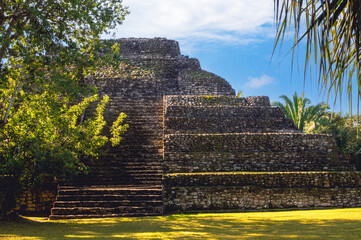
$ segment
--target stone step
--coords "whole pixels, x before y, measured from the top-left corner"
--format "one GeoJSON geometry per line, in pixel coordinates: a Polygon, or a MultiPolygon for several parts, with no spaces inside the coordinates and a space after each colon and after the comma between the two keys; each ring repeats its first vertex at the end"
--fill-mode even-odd
{"type": "MultiPolygon", "coordinates": [[[[76,182],[76,186],[63,186],[59,188],[57,200],[52,211],[51,219],[109,217],[144,216],[150,216],[163,215],[163,191],[162,187],[163,171],[163,103],[161,98],[156,99],[137,100],[110,96],[111,100],[108,106],[117,111],[105,113],[106,121],[113,121],[121,111],[128,115],[124,122],[129,124],[128,130],[124,133],[121,145],[112,148],[108,143],[104,149],[105,154],[96,159],[90,158],[84,159],[83,163],[90,167],[91,171],[88,175],[79,176],[76,182]],[[98,184],[93,186],[89,184],[98,184]],[[127,186],[118,186],[122,184],[127,186]]],[[[94,111],[96,105],[92,105],[94,111]]]]}
{"type": "Polygon", "coordinates": [[[123,206],[119,207],[80,207],[66,208],[68,207],[63,208],[53,207],[51,210],[51,215],[81,215],[102,214],[100,215],[109,214],[135,213],[142,214],[149,213],[162,214],[163,210],[163,206],[152,207],[152,206],[146,207],[148,206],[123,206]]]}
{"type": "Polygon", "coordinates": [[[112,150],[112,152],[102,156],[101,155],[99,159],[94,159],[94,161],[100,161],[101,159],[108,160],[114,159],[118,159],[124,162],[129,162],[128,159],[131,161],[133,160],[139,162],[159,161],[161,162],[163,154],[163,149],[160,149],[151,153],[144,153],[135,151],[131,151],[127,152],[126,149],[118,149],[116,150],[112,150]]]}
{"type": "Polygon", "coordinates": [[[113,153],[126,150],[130,152],[135,152],[142,151],[144,151],[140,153],[143,155],[150,154],[155,154],[159,153],[160,150],[162,150],[162,146],[158,145],[150,144],[144,145],[140,145],[128,142],[124,142],[124,144],[118,147],[114,148],[109,148],[107,153],[108,155],[113,153]]]}
{"type": "MultiPolygon", "coordinates": [[[[137,177],[156,177],[160,176],[161,177],[163,173],[163,171],[159,171],[147,170],[140,171],[134,170],[135,171],[129,170],[127,171],[125,171],[121,174],[125,174],[125,173],[130,176],[137,177]]],[[[112,174],[119,175],[119,171],[109,169],[105,168],[106,169],[101,169],[101,170],[96,172],[98,175],[99,176],[106,174],[112,174]]]]}
{"type": "MultiPolygon", "coordinates": [[[[147,119],[149,119],[155,122],[155,121],[162,122],[162,118],[163,117],[156,115],[162,113],[152,109],[146,109],[144,113],[144,111],[140,112],[135,112],[134,113],[134,109],[130,111],[127,112],[123,110],[122,112],[123,112],[128,116],[124,119],[132,119],[140,121],[147,119]]],[[[107,113],[110,115],[116,115],[119,113],[107,113]]]]}
{"type": "MultiPolygon", "coordinates": [[[[150,109],[155,111],[160,109],[161,107],[162,109],[162,105],[161,103],[151,102],[132,102],[134,103],[128,102],[123,102],[120,104],[118,104],[114,102],[113,102],[108,105],[109,106],[117,106],[120,111],[131,110],[132,110],[132,107],[137,107],[137,110],[145,110],[150,109]]],[[[121,99],[120,101],[122,101],[121,99]]],[[[93,109],[95,109],[94,107],[93,109]]],[[[133,110],[134,112],[134,109],[133,110]]]]}
{"type": "Polygon", "coordinates": [[[84,183],[88,182],[91,183],[112,184],[110,183],[123,184],[161,184],[162,180],[162,178],[158,177],[152,177],[154,178],[148,177],[136,177],[130,176],[122,178],[121,178],[114,176],[108,175],[110,176],[93,176],[89,179],[85,178],[81,181],[84,183]]]}
{"type": "Polygon", "coordinates": [[[102,169],[92,170],[90,174],[96,176],[101,177],[99,176],[104,176],[106,177],[107,175],[116,177],[122,175],[128,176],[133,178],[137,178],[142,177],[144,178],[151,177],[148,179],[153,178],[157,178],[161,179],[163,173],[163,169],[160,169],[157,171],[139,170],[135,169],[115,170],[104,168],[102,169]]]}
{"type": "Polygon", "coordinates": [[[79,218],[112,217],[119,216],[140,216],[163,215],[163,195],[162,185],[157,185],[105,185],[79,186],[59,186],[57,199],[51,211],[50,219],[79,218]]]}
{"type": "Polygon", "coordinates": [[[162,127],[162,123],[160,122],[154,123],[149,121],[144,120],[144,122],[140,122],[138,123],[133,121],[129,121],[123,122],[129,125],[128,129],[126,130],[128,131],[123,134],[124,135],[130,132],[136,132],[140,134],[139,138],[140,136],[144,134],[145,135],[150,135],[159,136],[161,135],[163,130],[162,127]]]}
{"type": "Polygon", "coordinates": [[[159,184],[162,182],[162,178],[158,176],[153,176],[155,177],[149,176],[144,177],[142,176],[136,176],[126,175],[123,177],[119,177],[110,173],[106,173],[108,174],[100,175],[101,174],[93,175],[89,176],[89,178],[83,178],[78,180],[82,182],[83,183],[90,183],[111,184],[146,184],[150,183],[155,184],[155,183],[159,184]]]}
{"type": "Polygon", "coordinates": [[[119,110],[116,112],[109,113],[105,113],[105,116],[112,117],[117,117],[121,111],[122,112],[124,113],[128,116],[124,119],[126,120],[133,119],[140,120],[149,119],[153,121],[162,121],[161,116],[156,115],[162,113],[158,111],[153,109],[146,109],[142,111],[135,112],[133,108],[133,110],[129,109],[122,109],[124,110],[119,110]]]}
{"type": "Polygon", "coordinates": [[[61,185],[57,188],[60,189],[68,189],[66,190],[75,189],[100,189],[104,188],[117,189],[132,190],[136,189],[140,190],[147,189],[158,189],[156,190],[162,189],[163,186],[161,185],[105,185],[97,184],[95,185],[85,185],[81,187],[77,186],[68,185],[68,186],[61,185]]]}
{"type": "MultiPolygon", "coordinates": [[[[107,184],[148,184],[148,182],[152,182],[152,185],[155,181],[156,182],[161,185],[162,180],[162,176],[137,176],[127,175],[123,173],[123,175],[125,176],[121,177],[114,174],[108,173],[103,175],[97,174],[91,175],[86,177],[80,178],[79,179],[82,183],[89,184],[97,184],[97,183],[106,185],[107,184]]],[[[80,186],[80,183],[76,185],[80,186]]]]}
{"type": "Polygon", "coordinates": [[[122,148],[110,149],[107,154],[103,156],[105,157],[106,156],[117,157],[117,154],[121,153],[127,155],[129,155],[129,158],[133,158],[134,159],[139,158],[139,156],[141,156],[145,159],[149,159],[154,158],[159,159],[157,158],[162,157],[161,153],[163,153],[163,148],[158,147],[157,149],[156,147],[150,148],[142,148],[135,146],[136,147],[129,146],[128,148],[126,147],[122,148]]]}
{"type": "Polygon", "coordinates": [[[93,162],[88,162],[84,161],[83,163],[86,165],[90,165],[95,168],[99,167],[103,167],[103,166],[112,168],[116,168],[120,170],[124,169],[125,168],[139,167],[143,167],[146,169],[150,170],[154,169],[157,170],[161,168],[162,168],[163,164],[161,163],[149,162],[151,163],[140,161],[134,161],[134,162],[126,160],[126,163],[125,160],[120,159],[117,161],[118,160],[108,161],[100,161],[95,163],[93,162]]]}
{"type": "Polygon", "coordinates": [[[111,218],[130,217],[140,217],[155,216],[159,216],[163,214],[161,213],[122,213],[118,214],[85,214],[71,215],[67,214],[63,215],[50,215],[49,218],[51,220],[70,219],[77,219],[96,218],[111,218]]]}
{"type": "Polygon", "coordinates": [[[163,153],[163,150],[159,150],[158,152],[154,153],[149,153],[148,156],[144,153],[130,152],[129,153],[125,152],[125,148],[124,150],[119,149],[121,150],[113,151],[112,153],[102,156],[101,155],[99,159],[95,159],[92,161],[114,161],[129,162],[131,161],[148,163],[146,162],[157,162],[157,161],[161,162],[163,153]]]}
{"type": "Polygon", "coordinates": [[[114,161],[110,162],[104,161],[105,162],[92,163],[82,162],[85,164],[91,165],[92,169],[107,168],[119,171],[124,171],[128,169],[137,169],[147,171],[153,171],[151,170],[157,171],[161,169],[163,165],[158,163],[159,164],[143,162],[139,161],[135,162],[125,162],[117,161],[119,162],[114,161]]]}
{"type": "MultiPolygon", "coordinates": [[[[120,168],[134,166],[141,166],[159,168],[157,167],[162,167],[163,164],[157,161],[145,161],[142,159],[125,159],[127,160],[125,163],[124,159],[102,159],[100,160],[91,162],[92,166],[94,166],[94,167],[107,165],[120,168]]],[[[85,161],[84,161],[83,163],[90,163],[85,161]]]]}
{"type": "Polygon", "coordinates": [[[143,139],[133,139],[132,136],[126,137],[128,136],[122,136],[124,137],[122,140],[121,145],[115,146],[117,147],[111,147],[115,149],[120,149],[129,147],[134,148],[138,148],[143,149],[141,148],[150,149],[158,149],[162,148],[163,143],[161,139],[157,138],[158,139],[149,139],[149,137],[147,137],[143,139]]]}
{"type": "Polygon", "coordinates": [[[104,163],[92,164],[91,168],[91,172],[101,171],[104,170],[108,169],[109,170],[121,172],[136,171],[144,172],[145,171],[152,171],[158,173],[162,173],[163,167],[163,165],[149,165],[146,163],[136,163],[138,164],[132,163],[116,163],[112,162],[114,163],[104,163]]]}
{"type": "Polygon", "coordinates": [[[114,148],[118,148],[123,146],[127,144],[128,145],[141,146],[139,147],[150,145],[157,146],[160,144],[162,144],[162,138],[158,137],[160,136],[155,136],[145,135],[141,137],[134,137],[134,135],[140,136],[139,135],[141,134],[137,133],[132,133],[128,135],[127,134],[123,135],[122,144],[114,148]]]}
{"type": "Polygon", "coordinates": [[[132,144],[141,146],[144,145],[148,145],[149,143],[154,144],[161,144],[162,142],[162,138],[160,135],[156,135],[143,133],[139,133],[139,131],[135,131],[134,129],[130,129],[126,134],[123,134],[122,145],[119,145],[120,148],[123,144],[132,144]]]}
{"type": "Polygon", "coordinates": [[[150,166],[144,165],[138,164],[140,165],[126,165],[120,166],[104,165],[92,166],[91,168],[91,172],[109,171],[110,172],[125,172],[130,174],[135,173],[145,173],[150,174],[148,173],[162,174],[163,172],[163,168],[161,165],[157,166],[150,166]]]}
{"type": "MultiPolygon", "coordinates": [[[[154,109],[156,110],[162,108],[163,103],[158,101],[151,101],[153,100],[147,101],[138,101],[137,99],[133,99],[133,102],[125,101],[122,99],[116,98],[116,96],[111,96],[110,98],[114,101],[110,101],[107,106],[116,106],[121,111],[128,109],[131,109],[131,107],[138,107],[137,110],[150,109],[154,109]]],[[[95,106],[91,106],[87,109],[91,109],[95,110],[95,106]]]]}
{"type": "Polygon", "coordinates": [[[149,137],[150,139],[155,138],[161,138],[163,131],[163,127],[160,123],[158,124],[150,124],[148,125],[145,123],[137,125],[134,125],[133,122],[128,122],[126,123],[130,126],[129,127],[126,132],[123,133],[123,136],[127,136],[132,135],[137,138],[139,139],[140,138],[149,137]]]}
{"type": "Polygon", "coordinates": [[[139,201],[137,200],[141,199],[144,201],[162,201],[162,195],[160,194],[143,194],[145,195],[139,194],[134,194],[130,195],[126,194],[122,195],[107,194],[97,195],[66,195],[62,194],[57,196],[57,202],[61,202],[82,201],[124,201],[128,202],[139,201]]]}
{"type": "Polygon", "coordinates": [[[160,150],[159,151],[147,154],[129,154],[125,153],[127,152],[121,151],[116,151],[114,150],[113,152],[105,155],[101,155],[98,159],[90,158],[85,158],[81,161],[86,162],[90,162],[95,164],[99,162],[105,162],[126,163],[133,162],[138,163],[148,163],[150,164],[161,163],[162,158],[162,154],[160,153],[164,153],[160,150]],[[118,154],[119,152],[123,154],[118,154]]]}
{"type": "Polygon", "coordinates": [[[157,178],[161,179],[161,177],[163,173],[163,169],[160,169],[156,171],[152,170],[134,169],[135,168],[129,169],[125,169],[119,170],[115,169],[111,169],[104,167],[105,168],[92,169],[89,175],[92,176],[102,177],[103,176],[121,177],[121,175],[123,175],[127,177],[137,178],[141,177],[150,179],[157,178]]]}
{"type": "Polygon", "coordinates": [[[100,177],[98,176],[94,176],[88,179],[86,178],[81,180],[80,179],[78,184],[79,186],[85,184],[93,183],[108,184],[150,184],[148,185],[155,184],[161,184],[163,179],[159,178],[145,178],[128,176],[128,177],[121,178],[110,176],[105,177],[105,176],[100,177]]]}
{"type": "Polygon", "coordinates": [[[162,160],[160,156],[154,157],[151,159],[144,159],[140,156],[136,158],[132,158],[122,155],[113,158],[112,159],[110,155],[105,158],[93,160],[87,160],[81,161],[85,164],[90,164],[95,167],[107,165],[121,168],[121,167],[132,166],[145,166],[149,169],[163,165],[162,160]]]}
{"type": "Polygon", "coordinates": [[[149,132],[145,130],[144,131],[139,129],[129,128],[126,133],[125,133],[121,136],[125,137],[123,138],[124,142],[128,141],[132,141],[136,143],[148,142],[152,142],[153,143],[158,141],[162,141],[162,135],[160,131],[159,133],[153,132],[149,132]]]}
{"type": "MultiPolygon", "coordinates": [[[[91,180],[91,178],[95,178],[98,180],[102,179],[105,180],[111,179],[120,180],[125,180],[129,177],[130,182],[134,180],[161,180],[162,178],[162,174],[158,173],[141,174],[133,173],[127,173],[126,171],[122,172],[112,171],[101,171],[97,172],[93,171],[95,172],[91,172],[87,175],[84,175],[78,176],[86,179],[91,180]]],[[[84,185],[95,184],[101,184],[106,185],[102,182],[98,183],[91,181],[91,183],[84,185]]],[[[116,182],[112,184],[120,184],[116,182]]],[[[111,182],[110,185],[112,185],[111,182]]]]}
{"type": "Polygon", "coordinates": [[[147,174],[151,173],[160,174],[164,173],[163,172],[162,168],[163,169],[161,165],[156,166],[152,166],[142,165],[138,164],[140,165],[131,165],[115,166],[107,165],[103,166],[101,165],[95,166],[93,165],[91,169],[96,172],[101,171],[103,171],[108,172],[106,171],[112,172],[116,171],[117,172],[126,172],[130,174],[132,173],[143,174],[143,173],[147,174]]]}
{"type": "MultiPolygon", "coordinates": [[[[122,111],[128,116],[125,118],[125,122],[126,121],[132,120],[143,121],[147,119],[151,120],[153,122],[162,122],[163,118],[162,120],[161,116],[157,116],[156,114],[163,114],[160,112],[158,112],[151,109],[147,110],[145,110],[150,112],[153,114],[143,115],[145,113],[126,111],[122,111]]],[[[119,113],[115,113],[111,114],[107,113],[111,116],[114,114],[115,117],[119,113]]],[[[134,111],[133,109],[132,111],[134,111]]]]}
{"type": "Polygon", "coordinates": [[[91,201],[84,201],[86,200],[78,201],[74,200],[62,201],[56,201],[54,204],[54,208],[65,208],[86,207],[101,207],[105,208],[118,207],[125,207],[129,206],[140,207],[157,207],[162,206],[163,202],[162,200],[153,200],[155,199],[148,200],[144,200],[140,198],[137,199],[139,200],[105,200],[107,201],[102,200],[102,198],[97,199],[99,200],[91,201]]]}
{"type": "Polygon", "coordinates": [[[131,132],[135,132],[139,133],[139,136],[136,137],[142,137],[143,135],[156,136],[161,136],[163,130],[162,127],[162,123],[155,123],[149,124],[148,125],[149,121],[142,123],[136,124],[132,121],[128,121],[124,123],[130,124],[129,125],[129,128],[127,130],[123,135],[125,135],[131,132]]]}
{"type": "MultiPolygon", "coordinates": [[[[145,116],[141,114],[129,114],[126,119],[131,120],[135,123],[149,123],[147,124],[154,123],[161,123],[163,122],[163,118],[161,116],[157,116],[152,114],[152,115],[145,116]]],[[[156,114],[156,112],[153,113],[156,114]]]]}
{"type": "MultiPolygon", "coordinates": [[[[112,116],[116,117],[122,112],[126,114],[127,116],[127,118],[133,118],[138,117],[141,119],[149,118],[156,119],[160,119],[160,117],[155,114],[157,114],[163,113],[157,109],[152,108],[138,109],[135,110],[134,108],[140,108],[137,106],[129,106],[128,108],[118,109],[117,111],[113,112],[105,112],[105,116],[112,116]]],[[[86,114],[89,115],[90,115],[91,110],[89,109],[86,111],[90,111],[86,114]]]]}
{"type": "Polygon", "coordinates": [[[81,186],[88,184],[102,184],[106,185],[117,184],[122,184],[126,185],[131,184],[137,184],[144,185],[142,184],[153,185],[157,185],[162,184],[163,179],[150,180],[127,178],[121,178],[123,179],[108,177],[110,178],[99,178],[94,177],[87,179],[88,178],[82,179],[78,179],[74,185],[81,186]]]}
{"type": "Polygon", "coordinates": [[[58,195],[100,195],[111,194],[126,195],[124,194],[131,195],[154,195],[161,194],[162,192],[162,188],[132,188],[110,187],[75,187],[73,188],[60,188],[58,192],[58,195]]]}
{"type": "MultiPolygon", "coordinates": [[[[147,146],[142,146],[131,144],[125,144],[120,147],[109,150],[107,153],[108,156],[112,156],[114,154],[123,153],[127,153],[138,154],[135,156],[142,156],[150,158],[156,156],[158,157],[160,153],[164,152],[163,151],[163,148],[160,146],[151,145],[147,146]]],[[[132,156],[131,154],[130,157],[132,156]]]]}
{"type": "Polygon", "coordinates": [[[116,158],[118,153],[123,153],[121,154],[130,155],[128,156],[129,158],[138,159],[140,155],[141,156],[147,161],[147,159],[151,159],[153,158],[157,159],[160,157],[162,157],[161,153],[163,153],[163,148],[158,146],[148,147],[147,148],[137,145],[127,145],[129,146],[125,146],[114,148],[104,149],[105,153],[99,157],[103,158],[108,156],[114,158],[115,156],[116,158]]]}

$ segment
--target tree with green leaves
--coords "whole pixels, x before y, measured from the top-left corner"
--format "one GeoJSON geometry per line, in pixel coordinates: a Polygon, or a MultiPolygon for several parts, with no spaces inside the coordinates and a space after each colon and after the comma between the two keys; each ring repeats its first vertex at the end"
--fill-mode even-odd
{"type": "Polygon", "coordinates": [[[311,101],[307,98],[304,97],[304,92],[299,97],[296,92],[291,99],[283,94],[280,98],[284,100],[284,103],[278,102],[273,102],[271,106],[276,106],[281,108],[285,114],[286,118],[292,119],[296,127],[301,130],[304,131],[308,130],[310,132],[315,126],[323,118],[324,114],[327,109],[327,105],[320,103],[316,105],[311,105],[311,101]],[[310,127],[306,129],[305,126],[310,127]]]}
{"type": "Polygon", "coordinates": [[[242,95],[243,91],[241,90],[240,89],[237,93],[237,97],[242,97],[242,95]]]}
{"type": "Polygon", "coordinates": [[[346,90],[349,97],[350,113],[352,110],[352,94],[356,92],[357,96],[357,110],[359,110],[359,100],[361,96],[361,40],[360,36],[361,24],[361,2],[358,0],[312,0],[274,0],[277,29],[276,46],[280,45],[290,27],[294,28],[294,44],[293,51],[303,39],[307,42],[305,70],[313,57],[318,67],[319,79],[319,86],[328,93],[329,97],[332,91],[335,93],[335,101],[346,90]],[[352,78],[356,78],[355,82],[352,78]]]}
{"type": "Polygon", "coordinates": [[[107,32],[123,21],[128,10],[122,6],[122,0],[69,0],[61,1],[45,0],[41,1],[33,0],[25,0],[9,1],[5,0],[0,2],[0,83],[3,88],[14,88],[9,103],[5,106],[6,110],[1,120],[6,121],[15,98],[20,89],[35,90],[41,89],[45,85],[49,86],[57,92],[75,95],[80,94],[79,82],[97,66],[102,59],[96,51],[100,49],[99,40],[100,34],[107,32]]]}
{"type": "MultiPolygon", "coordinates": [[[[110,137],[103,135],[104,122],[103,113],[109,97],[105,96],[101,99],[95,94],[96,90],[84,84],[84,78],[105,66],[117,66],[120,62],[118,55],[112,53],[113,46],[105,46],[99,39],[100,34],[108,32],[123,21],[128,9],[122,5],[122,0],[45,0],[41,1],[33,0],[0,1],[0,169],[0,180],[8,179],[0,182],[0,202],[12,202],[9,197],[13,198],[25,188],[41,185],[50,178],[69,180],[75,175],[88,169],[80,161],[82,156],[98,156],[101,148],[107,141],[118,145],[122,134],[128,127],[121,123],[126,116],[121,113],[110,129],[110,137]],[[94,102],[98,102],[95,112],[84,118],[86,108],[94,102]],[[10,196],[6,192],[14,192],[10,196]]],[[[8,205],[5,210],[11,209],[14,205],[8,205]]]]}
{"type": "Polygon", "coordinates": [[[336,140],[336,144],[340,152],[341,152],[346,156],[350,157],[351,161],[355,163],[357,170],[361,170],[361,138],[358,136],[357,129],[360,123],[357,120],[357,116],[342,116],[341,114],[330,112],[326,112],[324,116],[320,121],[317,127],[314,131],[314,133],[321,134],[331,134],[336,140]]]}

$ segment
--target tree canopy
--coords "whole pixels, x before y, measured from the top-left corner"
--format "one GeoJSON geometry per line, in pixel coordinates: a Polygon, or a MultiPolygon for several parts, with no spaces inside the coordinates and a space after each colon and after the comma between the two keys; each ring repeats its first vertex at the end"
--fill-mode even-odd
{"type": "MultiPolygon", "coordinates": [[[[100,148],[108,141],[118,145],[122,135],[128,126],[122,123],[126,116],[121,114],[111,127],[109,135],[103,135],[105,123],[103,113],[108,100],[107,95],[99,99],[94,89],[84,84],[84,78],[88,75],[107,64],[114,65],[119,63],[117,54],[100,54],[102,45],[99,39],[100,34],[109,31],[122,22],[128,13],[127,8],[122,6],[122,0],[8,0],[2,0],[0,4],[0,166],[0,179],[8,179],[0,182],[0,201],[14,202],[7,193],[20,193],[24,188],[41,184],[49,178],[68,180],[78,173],[87,171],[87,167],[80,161],[82,156],[98,156],[100,148]],[[95,105],[93,113],[84,118],[85,110],[91,104],[95,105]]],[[[9,210],[15,206],[8,206],[9,210]]]]}
{"type": "Polygon", "coordinates": [[[36,0],[5,0],[0,2],[0,31],[1,35],[0,42],[0,61],[7,57],[21,57],[28,56],[30,50],[36,52],[36,54],[43,55],[54,51],[58,52],[58,48],[62,46],[62,50],[78,49],[86,47],[93,41],[97,40],[100,34],[108,31],[123,21],[126,14],[128,13],[126,8],[122,6],[122,0],[44,0],[40,1],[36,0]]]}
{"type": "Polygon", "coordinates": [[[312,57],[318,66],[319,82],[319,86],[329,94],[334,91],[336,98],[341,97],[342,93],[346,92],[349,97],[350,111],[352,111],[352,94],[357,93],[357,106],[358,108],[361,95],[361,52],[360,45],[361,41],[360,37],[361,25],[361,5],[360,0],[274,0],[276,21],[278,33],[276,40],[276,46],[280,44],[284,38],[287,30],[290,28],[294,28],[294,47],[300,44],[301,40],[306,40],[307,44],[306,51],[306,59],[305,70],[312,57]]]}

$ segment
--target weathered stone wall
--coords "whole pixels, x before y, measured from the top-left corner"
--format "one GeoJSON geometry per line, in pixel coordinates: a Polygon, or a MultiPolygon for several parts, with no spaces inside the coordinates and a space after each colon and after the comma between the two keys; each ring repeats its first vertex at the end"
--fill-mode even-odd
{"type": "Polygon", "coordinates": [[[121,38],[123,39],[111,40],[107,41],[114,41],[119,44],[119,51],[120,55],[124,58],[137,58],[144,57],[142,58],[150,57],[148,58],[163,57],[177,57],[181,55],[179,45],[177,41],[165,39],[166,38],[152,38],[154,39],[146,38],[121,38]]]}
{"type": "Polygon", "coordinates": [[[17,210],[21,212],[21,213],[30,214],[41,214],[45,216],[48,216],[55,200],[57,195],[57,189],[56,185],[52,185],[45,187],[26,191],[18,200],[17,206],[17,210]]]}
{"type": "Polygon", "coordinates": [[[353,170],[353,166],[349,165],[349,160],[340,156],[337,151],[333,137],[326,135],[312,135],[297,133],[233,133],[231,134],[166,134],[164,140],[164,167],[166,172],[211,172],[215,171],[219,172],[238,171],[301,171],[324,170],[353,170]]]}
{"type": "Polygon", "coordinates": [[[231,134],[225,133],[221,133],[217,134],[166,134],[164,141],[165,149],[171,152],[232,152],[236,153],[241,152],[300,152],[311,152],[320,153],[327,152],[331,155],[337,152],[336,145],[334,144],[334,139],[329,135],[294,133],[235,133],[231,134]]]}
{"type": "Polygon", "coordinates": [[[226,80],[212,73],[202,70],[195,71],[193,70],[186,70],[181,72],[178,78],[179,94],[184,95],[234,95],[235,93],[226,80]]]}
{"type": "Polygon", "coordinates": [[[289,172],[283,173],[277,172],[271,173],[267,173],[224,173],[216,174],[212,173],[204,174],[166,174],[164,182],[165,186],[165,211],[171,212],[242,209],[302,208],[317,207],[361,207],[361,172],[289,172]]]}
{"type": "Polygon", "coordinates": [[[252,132],[300,132],[294,125],[291,119],[286,119],[283,112],[280,108],[272,107],[270,105],[268,97],[254,97],[242,98],[227,96],[165,96],[164,125],[164,130],[165,134],[183,133],[229,133],[252,132]]]}
{"type": "Polygon", "coordinates": [[[268,96],[262,96],[241,98],[233,96],[229,96],[225,95],[221,96],[207,95],[206,96],[202,95],[201,96],[195,95],[191,95],[185,94],[187,95],[179,95],[173,96],[169,95],[164,98],[165,108],[176,106],[180,106],[189,107],[193,106],[206,107],[227,107],[231,106],[238,107],[270,107],[270,102],[268,96]]]}

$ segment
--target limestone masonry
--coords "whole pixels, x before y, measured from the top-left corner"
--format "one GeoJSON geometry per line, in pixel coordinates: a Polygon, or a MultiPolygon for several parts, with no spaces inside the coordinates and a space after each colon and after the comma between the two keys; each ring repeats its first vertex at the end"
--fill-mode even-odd
{"type": "MultiPolygon", "coordinates": [[[[119,147],[106,146],[106,155],[98,159],[86,159],[85,161],[91,168],[91,173],[78,179],[75,183],[68,185],[60,184],[56,200],[51,211],[51,219],[70,218],[161,215],[170,212],[203,211],[241,209],[297,208],[314,207],[361,207],[361,175],[347,159],[339,155],[333,138],[327,135],[310,135],[301,133],[279,108],[271,107],[268,97],[256,97],[238,98],[228,82],[215,74],[202,70],[197,59],[182,56],[177,42],[161,38],[147,39],[128,38],[115,40],[118,44],[120,54],[123,59],[120,69],[106,69],[97,73],[96,77],[87,79],[88,83],[97,87],[100,94],[108,94],[110,101],[105,116],[110,125],[122,111],[128,115],[126,122],[130,126],[119,147]]],[[[23,210],[32,210],[23,205],[23,210]]]]}

